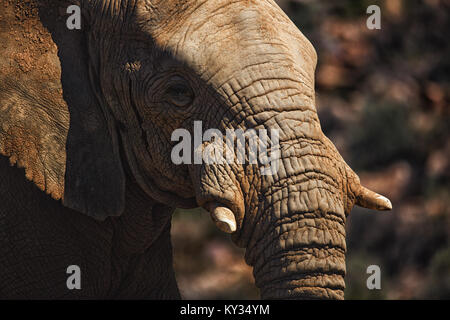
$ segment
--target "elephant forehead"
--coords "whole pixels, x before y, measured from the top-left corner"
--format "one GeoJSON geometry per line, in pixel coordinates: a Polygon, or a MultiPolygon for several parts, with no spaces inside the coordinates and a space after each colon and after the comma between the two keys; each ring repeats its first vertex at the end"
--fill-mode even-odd
{"type": "Polygon", "coordinates": [[[297,71],[302,80],[312,87],[317,56],[313,46],[295,26],[278,6],[271,0],[250,0],[234,1],[226,0],[210,1],[186,0],[184,1],[167,1],[159,7],[155,5],[151,6],[147,5],[139,10],[140,21],[150,21],[152,15],[157,17],[157,23],[141,24],[150,34],[160,48],[170,52],[173,56],[193,69],[207,81],[214,84],[214,78],[220,81],[225,77],[232,77],[233,72],[238,72],[251,66],[262,67],[266,64],[278,64],[277,68],[283,65],[287,72],[297,71]]]}

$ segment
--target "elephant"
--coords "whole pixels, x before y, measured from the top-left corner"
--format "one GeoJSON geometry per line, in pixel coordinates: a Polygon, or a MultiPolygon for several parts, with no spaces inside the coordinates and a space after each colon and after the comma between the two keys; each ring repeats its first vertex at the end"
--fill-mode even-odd
{"type": "MultiPolygon", "coordinates": [[[[345,162],[334,145],[322,132],[316,108],[314,81],[317,54],[313,46],[273,0],[0,0],[0,154],[0,299],[181,299],[173,265],[170,231],[172,214],[176,208],[205,208],[220,229],[231,234],[232,242],[245,249],[245,260],[251,267],[262,299],[343,299],[345,286],[346,220],[354,205],[381,211],[393,209],[388,199],[362,186],[358,176],[345,162]],[[279,133],[278,166],[276,171],[266,175],[260,170],[265,164],[258,159],[256,163],[175,163],[171,158],[175,145],[173,134],[178,128],[193,133],[195,122],[201,122],[203,129],[228,130],[275,130],[279,133]],[[79,8],[79,28],[69,28],[69,20],[75,18],[79,8]],[[73,280],[71,270],[78,267],[80,279],[73,280]],[[72,280],[80,283],[71,287],[72,280]]],[[[208,141],[199,141],[200,151],[208,146],[208,141]]]]}

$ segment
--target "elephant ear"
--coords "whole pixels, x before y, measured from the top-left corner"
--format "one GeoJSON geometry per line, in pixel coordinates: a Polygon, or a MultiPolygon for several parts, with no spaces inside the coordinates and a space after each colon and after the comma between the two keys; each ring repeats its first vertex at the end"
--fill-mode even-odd
{"type": "Polygon", "coordinates": [[[70,30],[66,27],[65,2],[58,2],[59,6],[50,1],[12,1],[0,0],[0,41],[7,44],[0,47],[0,154],[9,157],[11,163],[25,169],[26,177],[56,200],[62,200],[64,205],[101,221],[110,216],[119,216],[124,209],[125,199],[125,177],[120,158],[118,140],[114,124],[101,104],[100,96],[91,84],[89,56],[85,41],[87,28],[79,30],[70,30]]]}

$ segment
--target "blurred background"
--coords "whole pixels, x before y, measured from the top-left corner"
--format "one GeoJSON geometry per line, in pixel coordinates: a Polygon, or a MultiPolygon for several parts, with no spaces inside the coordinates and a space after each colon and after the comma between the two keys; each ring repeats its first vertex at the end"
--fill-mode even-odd
{"type": "MultiPolygon", "coordinates": [[[[365,186],[389,197],[395,206],[393,212],[383,213],[355,208],[349,217],[347,225],[347,299],[425,299],[450,298],[450,54],[449,38],[450,28],[450,0],[387,0],[383,1],[367,0],[321,0],[279,0],[279,4],[315,47],[319,57],[316,75],[317,108],[324,132],[332,140],[347,162],[359,175],[365,186]],[[374,264],[380,266],[382,274],[381,290],[368,290],[366,268],[374,264]],[[381,30],[369,30],[366,26],[368,5],[377,4],[381,9],[381,30]]],[[[260,295],[254,284],[251,268],[243,260],[244,251],[235,247],[228,236],[217,230],[206,212],[198,209],[189,211],[178,210],[173,220],[173,240],[177,278],[184,299],[257,299],[260,295]]]]}

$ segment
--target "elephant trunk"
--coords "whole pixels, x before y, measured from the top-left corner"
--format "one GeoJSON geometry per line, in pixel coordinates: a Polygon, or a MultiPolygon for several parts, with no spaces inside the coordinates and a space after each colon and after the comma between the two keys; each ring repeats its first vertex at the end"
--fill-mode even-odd
{"type": "MultiPolygon", "coordinates": [[[[314,210],[291,211],[287,209],[281,209],[279,218],[272,221],[266,232],[261,233],[261,238],[252,240],[253,244],[248,247],[246,257],[247,262],[254,267],[254,273],[256,284],[260,289],[262,299],[344,299],[345,254],[346,250],[345,233],[345,216],[326,208],[314,210]]],[[[314,199],[322,193],[318,188],[307,192],[303,195],[292,193],[286,190],[282,191],[287,195],[286,199],[281,201],[295,203],[301,197],[314,199]]],[[[269,209],[264,212],[264,217],[275,213],[269,209]]]]}
{"type": "MultiPolygon", "coordinates": [[[[246,241],[246,262],[253,266],[256,285],[260,288],[262,299],[344,299],[345,254],[346,250],[345,233],[346,212],[341,182],[335,176],[339,169],[339,163],[328,163],[330,159],[324,159],[309,154],[295,159],[284,156],[281,172],[287,167],[297,168],[296,172],[286,178],[271,177],[260,192],[258,207],[250,224],[256,229],[246,241]],[[309,168],[308,163],[314,164],[314,168],[309,168]]],[[[252,208],[247,208],[247,212],[252,212],[252,208]]],[[[344,162],[340,166],[345,167],[344,162]]]]}
{"type": "Polygon", "coordinates": [[[361,186],[359,179],[343,160],[335,148],[323,134],[317,141],[304,145],[302,138],[281,142],[281,159],[278,173],[272,176],[260,177],[260,190],[251,193],[245,198],[246,208],[246,216],[242,226],[242,232],[234,235],[234,239],[238,244],[247,248],[246,255],[246,263],[253,266],[256,285],[260,288],[263,299],[343,299],[345,286],[344,280],[346,269],[345,263],[346,243],[345,225],[347,216],[354,204],[379,210],[390,210],[392,206],[389,200],[361,186]]]}

